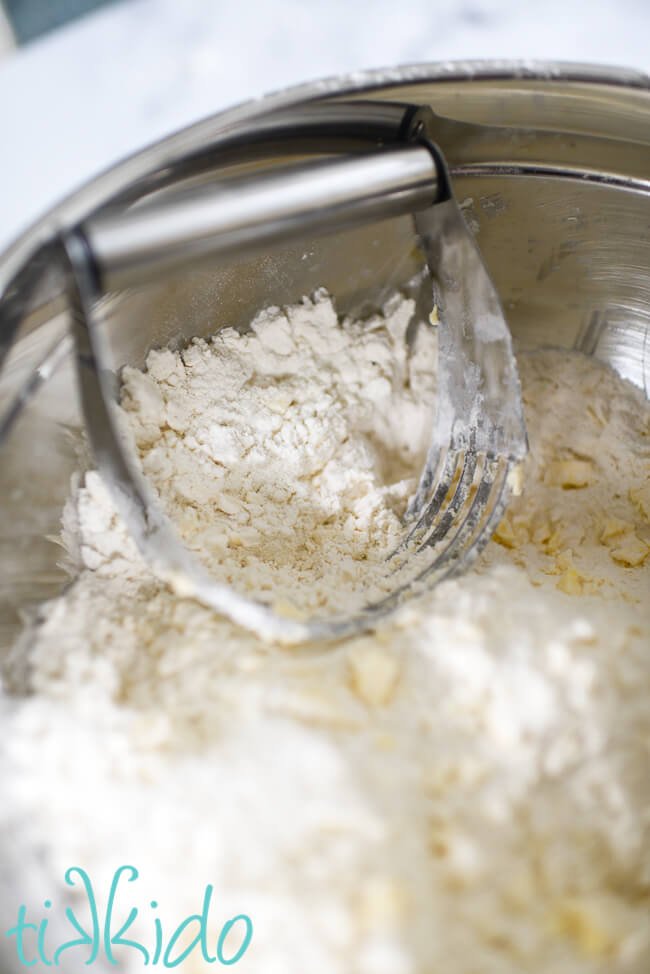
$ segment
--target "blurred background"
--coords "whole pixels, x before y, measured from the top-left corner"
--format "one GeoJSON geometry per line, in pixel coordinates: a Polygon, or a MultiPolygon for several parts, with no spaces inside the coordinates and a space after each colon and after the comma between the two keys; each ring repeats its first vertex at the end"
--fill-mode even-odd
{"type": "Polygon", "coordinates": [[[487,58],[548,59],[620,65],[647,72],[650,67],[650,0],[443,0],[377,0],[355,4],[349,0],[251,0],[235,4],[217,0],[0,0],[0,129],[4,148],[0,160],[0,251],[45,210],[92,176],[148,143],[222,108],[288,85],[344,72],[407,63],[487,58]]]}
{"type": "Polygon", "coordinates": [[[21,43],[34,39],[74,19],[106,4],[107,0],[3,0],[6,13],[5,24],[8,18],[7,27],[16,42],[21,43]]]}

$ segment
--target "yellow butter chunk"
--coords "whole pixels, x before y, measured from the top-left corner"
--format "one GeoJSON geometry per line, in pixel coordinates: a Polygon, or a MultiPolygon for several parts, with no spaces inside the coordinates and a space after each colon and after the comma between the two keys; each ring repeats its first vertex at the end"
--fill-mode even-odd
{"type": "Polygon", "coordinates": [[[302,621],[307,618],[307,613],[299,609],[291,603],[285,600],[277,600],[273,605],[273,611],[275,614],[284,618],[302,621]]]}
{"type": "Polygon", "coordinates": [[[545,478],[546,483],[551,486],[559,486],[565,489],[574,489],[586,487],[595,482],[595,472],[593,466],[589,461],[573,459],[552,462],[549,466],[545,478]]]}
{"type": "Polygon", "coordinates": [[[570,548],[565,550],[561,551],[556,560],[556,572],[559,574],[575,567],[573,561],[573,552],[570,548]]]}
{"type": "Polygon", "coordinates": [[[571,899],[564,902],[557,911],[554,924],[558,932],[572,940],[577,948],[585,955],[593,957],[604,957],[612,953],[616,947],[619,938],[612,929],[608,929],[605,918],[595,906],[589,903],[571,899]]]}
{"type": "Polygon", "coordinates": [[[370,645],[362,645],[351,652],[349,661],[351,686],[358,697],[367,705],[376,706],[388,703],[393,695],[398,680],[399,668],[396,659],[388,653],[370,645]]]}
{"type": "Polygon", "coordinates": [[[495,540],[504,547],[512,549],[525,544],[530,540],[530,521],[528,516],[524,514],[519,514],[507,513],[500,523],[494,535],[495,540]]]}
{"type": "Polygon", "coordinates": [[[568,568],[562,575],[558,582],[556,587],[567,594],[572,595],[577,595],[582,594],[583,588],[583,581],[581,577],[574,568],[568,568]]]}
{"type": "Polygon", "coordinates": [[[559,590],[569,595],[579,595],[583,593],[584,589],[584,584],[589,581],[576,570],[573,560],[573,553],[571,549],[567,549],[559,554],[556,560],[555,569],[551,574],[558,574],[561,576],[556,585],[559,590]]]}
{"type": "Polygon", "coordinates": [[[606,544],[618,544],[617,540],[612,541],[612,539],[617,539],[627,533],[632,531],[632,525],[628,522],[615,518],[609,518],[605,523],[600,536],[601,543],[606,544]]]}
{"type": "Polygon", "coordinates": [[[563,536],[558,528],[554,527],[550,535],[545,542],[545,549],[548,554],[555,554],[560,551],[565,542],[563,536]]]}
{"type": "Polygon", "coordinates": [[[610,554],[613,560],[628,566],[634,567],[642,564],[650,551],[650,547],[633,533],[629,533],[624,535],[617,547],[611,549],[610,554]]]}
{"type": "Polygon", "coordinates": [[[628,493],[629,498],[637,507],[639,511],[646,521],[650,521],[650,483],[638,488],[631,488],[628,493]]]}
{"type": "Polygon", "coordinates": [[[513,527],[507,514],[499,524],[493,536],[494,540],[501,545],[512,550],[516,547],[517,542],[513,527]]]}

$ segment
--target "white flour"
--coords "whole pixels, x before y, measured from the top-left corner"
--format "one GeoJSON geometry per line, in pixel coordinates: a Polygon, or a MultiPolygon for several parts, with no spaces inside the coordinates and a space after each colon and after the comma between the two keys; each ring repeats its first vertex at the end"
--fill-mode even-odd
{"type": "MultiPolygon", "coordinates": [[[[123,529],[96,474],[87,474],[65,510],[63,538],[78,577],[65,596],[48,605],[28,655],[31,695],[13,704],[0,750],[5,787],[0,826],[44,848],[53,897],[67,867],[82,865],[106,888],[117,865],[134,863],[165,924],[199,910],[205,884],[214,884],[214,924],[244,911],[255,923],[251,947],[234,969],[244,972],[331,974],[503,974],[604,971],[643,974],[650,962],[647,916],[650,893],[648,746],[650,676],[648,586],[650,408],[640,393],[605,368],[581,356],[552,351],[519,357],[531,446],[523,488],[477,569],[405,609],[375,635],[295,651],[267,645],[200,606],[173,596],[150,576],[123,529]]],[[[403,534],[399,519],[423,461],[435,404],[435,332],[423,327],[408,361],[403,339],[413,305],[398,300],[370,324],[339,323],[327,296],[261,315],[247,338],[230,331],[182,351],[151,353],[146,374],[126,371],[122,406],[143,466],[184,537],[219,579],[292,610],[329,610],[368,595],[383,557],[403,534]]],[[[142,957],[125,949],[124,971],[141,970],[142,957]]],[[[151,919],[141,915],[133,928],[151,943],[151,919]]],[[[207,969],[196,952],[180,968],[191,973],[207,969]]]]}
{"type": "MultiPolygon", "coordinates": [[[[147,373],[125,369],[122,401],[144,470],[189,547],[199,552],[211,570],[257,598],[272,598],[284,607],[323,612],[365,603],[385,575],[385,558],[405,533],[399,517],[416,485],[415,475],[425,458],[434,408],[435,334],[431,328],[421,336],[416,355],[407,362],[405,336],[413,303],[397,301],[386,319],[340,327],[330,299],[318,293],[313,304],[264,311],[252,322],[253,333],[244,337],[229,328],[208,343],[198,340],[178,355],[166,350],[149,355],[147,373]]],[[[126,570],[119,553],[127,550],[130,563],[136,556],[127,539],[107,529],[113,510],[98,498],[91,478],[91,493],[81,493],[78,505],[67,510],[65,542],[71,551],[81,542],[81,564],[106,575],[126,570]],[[77,506],[83,526],[79,532],[77,506]]]]}

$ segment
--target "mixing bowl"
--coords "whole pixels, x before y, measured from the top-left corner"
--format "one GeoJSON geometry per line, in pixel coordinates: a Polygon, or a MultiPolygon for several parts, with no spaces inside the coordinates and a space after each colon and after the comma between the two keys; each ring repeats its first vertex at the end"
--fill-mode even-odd
{"type": "MultiPolygon", "coordinates": [[[[370,120],[395,103],[431,107],[441,121],[436,138],[449,164],[454,190],[498,289],[518,349],[551,346],[579,350],[606,363],[650,395],[650,78],[632,72],[567,64],[480,63],[416,66],[360,74],[309,84],[225,111],[147,148],[92,181],[45,216],[0,257],[0,296],[54,234],[104,208],[130,205],[154,194],[286,164],[288,156],[326,155],[341,146],[335,112],[340,102],[359,101],[370,120]],[[328,117],[332,142],[322,125],[310,135],[311,122],[328,117]]],[[[294,302],[322,285],[334,296],[339,310],[361,316],[381,306],[392,290],[405,286],[422,266],[410,217],[401,217],[312,239],[295,239],[255,257],[193,268],[151,285],[111,292],[103,298],[102,315],[116,370],[124,364],[141,366],[150,349],[214,333],[227,325],[243,329],[260,308],[294,302]]],[[[0,454],[0,556],[3,567],[0,589],[0,664],[43,599],[57,595],[68,580],[55,537],[72,473],[87,462],[72,357],[70,353],[21,414],[0,454]]],[[[44,353],[68,327],[66,305],[56,273],[43,274],[0,375],[0,415],[44,353]]],[[[22,883],[7,866],[6,888],[22,883]]],[[[345,141],[355,148],[354,132],[345,141]]]]}
{"type": "MultiPolygon", "coordinates": [[[[96,211],[212,179],[281,166],[289,155],[326,154],[339,146],[335,109],[340,100],[369,102],[363,112],[372,121],[391,103],[429,105],[441,119],[437,138],[451,168],[454,188],[500,293],[515,340],[521,348],[548,345],[579,349],[604,361],[647,392],[650,387],[648,324],[650,317],[650,91],[648,78],[631,72],[563,64],[487,63],[428,65],[375,72],[310,84],[226,111],[154,145],[97,178],[44,217],[0,258],[0,293],[57,230],[83,220],[96,211]],[[304,135],[305,127],[326,113],[330,116],[331,146],[320,122],[318,140],[304,135]]],[[[420,266],[409,217],[316,239],[300,239],[255,258],[178,273],[169,281],[108,294],[103,311],[115,365],[142,364],[148,349],[211,333],[226,325],[242,328],[263,305],[289,303],[323,285],[335,296],[339,310],[361,314],[380,304],[390,290],[411,279],[420,266]]],[[[5,567],[0,595],[0,645],[8,647],[19,632],[24,610],[60,590],[66,576],[57,566],[61,553],[47,537],[57,532],[59,514],[72,470],[79,466],[80,416],[70,356],[20,419],[2,453],[0,480],[5,501],[0,516],[0,550],[5,567]]],[[[60,281],[45,274],[0,378],[0,410],[67,324],[60,281]]]]}

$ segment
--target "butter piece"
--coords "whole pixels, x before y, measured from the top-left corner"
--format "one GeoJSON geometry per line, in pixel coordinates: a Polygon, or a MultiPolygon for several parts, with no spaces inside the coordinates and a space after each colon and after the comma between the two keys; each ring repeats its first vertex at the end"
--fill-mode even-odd
{"type": "Polygon", "coordinates": [[[555,915],[553,925],[557,932],[569,938],[584,955],[595,958],[602,958],[611,954],[615,948],[618,940],[613,930],[608,929],[605,918],[595,906],[587,902],[583,902],[578,899],[571,899],[563,902],[559,907],[555,915]]]}
{"type": "Polygon", "coordinates": [[[613,560],[617,562],[632,567],[640,566],[645,560],[650,550],[650,546],[631,532],[624,535],[617,547],[611,549],[610,554],[613,560]]]}
{"type": "Polygon", "coordinates": [[[637,507],[639,512],[646,521],[650,522],[650,482],[638,488],[631,488],[628,493],[629,498],[637,507]]]}
{"type": "Polygon", "coordinates": [[[356,695],[366,704],[370,706],[386,705],[393,696],[399,675],[399,667],[397,661],[393,656],[377,647],[365,644],[352,650],[349,660],[351,686],[356,695]]]}
{"type": "Polygon", "coordinates": [[[304,621],[307,617],[307,613],[299,609],[291,603],[282,599],[274,601],[272,609],[275,614],[283,618],[292,619],[300,621],[304,621]]]}
{"type": "Polygon", "coordinates": [[[600,538],[601,543],[606,544],[610,544],[612,539],[616,539],[623,535],[632,531],[633,527],[629,522],[615,518],[608,518],[601,533],[600,538]]]}
{"type": "Polygon", "coordinates": [[[569,595],[580,595],[583,591],[583,582],[581,577],[578,573],[575,568],[569,568],[563,573],[556,586],[560,590],[569,595]]]}
{"type": "Polygon", "coordinates": [[[493,539],[502,546],[513,550],[517,545],[514,529],[507,514],[501,521],[493,535],[493,539]]]}

